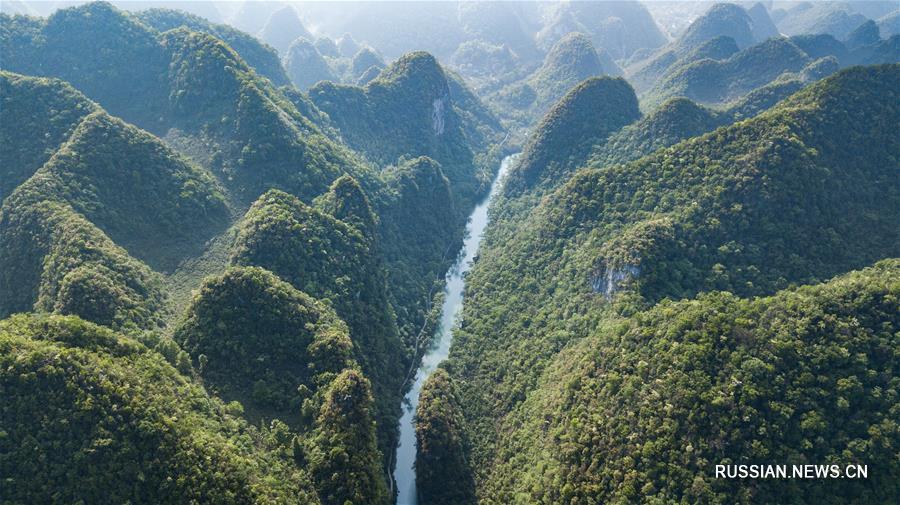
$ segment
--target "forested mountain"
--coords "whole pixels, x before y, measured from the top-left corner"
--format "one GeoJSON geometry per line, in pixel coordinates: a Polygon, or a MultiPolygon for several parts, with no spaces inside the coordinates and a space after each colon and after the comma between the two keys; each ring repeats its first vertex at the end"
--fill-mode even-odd
{"type": "Polygon", "coordinates": [[[790,81],[810,82],[823,78],[845,66],[890,63],[900,62],[900,39],[882,40],[874,22],[860,25],[859,31],[842,43],[828,34],[773,37],[739,51],[731,37],[718,37],[710,40],[680,58],[675,58],[674,53],[666,53],[646,65],[636,68],[629,76],[641,94],[643,108],[652,109],[672,97],[683,96],[708,105],[721,105],[741,99],[750,93],[768,86],[776,87],[790,81]]]}
{"type": "Polygon", "coordinates": [[[103,3],[95,3],[58,11],[46,21],[17,18],[8,21],[3,43],[6,68],[24,73],[55,76],[66,80],[113,114],[162,136],[208,168],[235,198],[246,205],[268,187],[280,187],[310,198],[324,191],[336,177],[349,171],[362,180],[371,179],[345,148],[329,139],[266,80],[260,78],[231,48],[211,35],[179,29],[157,34],[123,12],[103,3]],[[126,61],[143,61],[137,72],[127,66],[126,61]],[[97,51],[109,55],[102,59],[84,58],[97,51]],[[138,101],[131,99],[136,92],[143,97],[138,101]],[[97,31],[103,36],[83,36],[97,31]],[[33,32],[21,28],[26,22],[33,32]]]}
{"type": "Polygon", "coordinates": [[[31,78],[7,72],[0,72],[0,95],[3,99],[2,103],[4,118],[11,118],[0,122],[0,133],[4,147],[0,152],[0,166],[4,167],[3,177],[0,181],[0,203],[20,184],[26,180],[46,162],[52,154],[67,138],[84,117],[97,109],[96,105],[63,81],[31,78]]]}
{"type": "Polygon", "coordinates": [[[881,33],[882,37],[889,38],[894,36],[900,34],[900,9],[898,9],[893,12],[885,15],[877,20],[877,24],[881,33]]]}
{"type": "MultiPolygon", "coordinates": [[[[477,477],[480,498],[501,503],[523,495],[546,503],[603,491],[589,482],[605,478],[597,465],[575,463],[560,474],[586,483],[566,486],[552,477],[528,477],[532,469],[549,468],[542,463],[505,464],[491,455],[517,452],[506,435],[556,354],[566,346],[598,331],[610,317],[630,315],[665,298],[689,298],[710,290],[727,290],[738,296],[767,295],[791,285],[814,282],[897,254],[900,241],[895,224],[898,219],[897,138],[886,125],[897,123],[900,65],[849,69],[805,89],[766,113],[681,143],[625,165],[598,166],[579,171],[533,211],[516,210],[515,187],[501,200],[496,214],[518,212],[516,219],[501,219],[489,233],[477,264],[467,279],[467,301],[447,368],[459,394],[473,448],[468,460],[477,477]],[[491,495],[493,489],[514,489],[514,494],[491,495]]],[[[648,495],[667,487],[665,474],[649,474],[634,491],[648,495]]],[[[790,444],[764,447],[801,451],[800,439],[791,439],[790,444]]],[[[560,418],[546,410],[533,419],[552,419],[560,418]]],[[[883,410],[875,407],[859,415],[874,416],[883,410]]],[[[876,485],[850,493],[875,493],[876,485]]],[[[669,496],[684,496],[673,488],[669,496]]],[[[696,437],[715,436],[700,431],[696,437]]]]}
{"type": "Polygon", "coordinates": [[[39,4],[24,0],[0,6],[0,393],[0,503],[294,503],[332,505],[421,505],[653,503],[894,503],[899,497],[896,357],[900,292],[900,43],[889,2],[707,4],[616,2],[311,2],[39,4]],[[714,479],[714,464],[868,464],[868,479],[714,479]]]}
{"type": "Polygon", "coordinates": [[[287,5],[272,13],[268,21],[259,33],[259,37],[273,47],[282,54],[286,54],[291,44],[299,38],[303,38],[309,40],[313,39],[312,34],[305,27],[292,6],[287,5]]]}
{"type": "MultiPolygon", "coordinates": [[[[669,97],[683,96],[702,103],[717,104],[736,99],[755,89],[771,82],[786,72],[799,73],[814,60],[788,38],[776,37],[721,59],[706,57],[695,59],[670,68],[667,72],[648,93],[647,103],[659,103],[669,97]]],[[[837,70],[836,63],[833,70],[837,70]]]]}
{"type": "Polygon", "coordinates": [[[209,175],[169,149],[153,136],[106,114],[101,110],[83,118],[66,142],[29,180],[24,183],[6,200],[3,208],[12,213],[23,210],[41,201],[49,200],[67,204],[93,222],[115,241],[155,268],[170,271],[190,247],[202,246],[204,241],[225,228],[229,217],[223,196],[209,175]],[[132,198],[139,193],[143,198],[132,198]]]}
{"type": "MultiPolygon", "coordinates": [[[[2,16],[2,133],[5,147],[2,153],[3,204],[0,211],[0,314],[47,312],[72,315],[138,337],[179,368],[179,383],[228,401],[229,419],[202,422],[228,445],[234,431],[247,432],[234,418],[273,427],[240,440],[240,457],[274,467],[238,475],[236,466],[224,466],[209,485],[209,496],[225,493],[241,502],[387,503],[391,458],[408,370],[428,345],[443,276],[461,242],[463,216],[485,190],[496,166],[500,124],[457,75],[446,74],[432,56],[418,52],[395,63],[372,86],[371,111],[320,109],[313,98],[286,84],[275,51],[243,33],[177,11],[151,10],[131,15],[102,2],[57,11],[48,19],[2,16]],[[398,127],[361,142],[367,132],[353,127],[359,121],[379,120],[398,127]],[[62,79],[23,76],[6,69],[62,79]]],[[[136,502],[167,502],[180,488],[162,486],[157,494],[136,488],[120,495],[136,502]]],[[[154,405],[141,398],[134,423],[151,422],[154,405]]],[[[174,453],[171,457],[188,473],[210,468],[174,453]]],[[[127,455],[133,435],[125,431],[110,451],[127,455]]],[[[46,497],[24,479],[18,499],[46,497]]],[[[121,387],[138,388],[145,378],[127,375],[121,387]]],[[[99,494],[108,480],[85,488],[99,494]]],[[[318,50],[301,39],[293,48],[318,50]]],[[[178,471],[160,467],[160,480],[178,471]]],[[[372,63],[361,51],[357,65],[372,63]]]]}
{"type": "Polygon", "coordinates": [[[311,42],[303,38],[297,38],[290,46],[284,59],[284,66],[293,84],[304,92],[320,81],[326,80],[335,81],[336,77],[328,63],[311,42]]]}
{"type": "Polygon", "coordinates": [[[748,47],[758,40],[754,34],[754,23],[749,13],[741,7],[734,4],[724,3],[719,3],[712,6],[706,13],[691,24],[685,32],[680,36],[675,45],[676,50],[682,53],[696,48],[707,41],[720,36],[728,36],[735,40],[739,48],[744,49],[748,47]]]}
{"type": "Polygon", "coordinates": [[[675,69],[683,67],[704,59],[723,60],[728,58],[740,51],[739,47],[732,37],[726,35],[722,35],[710,39],[699,46],[680,57],[673,51],[668,51],[646,63],[633,69],[628,76],[629,81],[639,90],[645,90],[653,86],[653,84],[663,76],[673,73],[675,69]]]}
{"type": "Polygon", "coordinates": [[[508,424],[512,433],[504,440],[482,503],[586,503],[596,499],[614,502],[690,501],[696,503],[885,503],[896,499],[896,478],[900,470],[894,452],[897,400],[891,348],[897,345],[900,262],[892,259],[819,285],[783,291],[762,299],[742,299],[726,293],[708,294],[694,300],[664,303],[632,318],[603,325],[571,349],[554,359],[536,390],[508,424]],[[714,479],[709,467],[722,461],[803,463],[821,461],[877,465],[879,472],[861,480],[796,481],[763,478],[750,487],[744,480],[714,479]]]}
{"type": "Polygon", "coordinates": [[[626,59],[639,50],[654,49],[664,44],[666,40],[644,5],[638,2],[616,1],[618,2],[568,2],[556,4],[548,22],[536,36],[537,43],[549,49],[568,33],[578,32],[587,34],[595,47],[609,53],[614,59],[626,59]]]}
{"type": "Polygon", "coordinates": [[[641,92],[651,85],[677,63],[683,65],[706,58],[721,59],[726,58],[737,51],[729,47],[733,44],[740,51],[766,39],[770,30],[758,11],[754,10],[757,20],[741,7],[733,4],[716,3],[708,11],[692,22],[685,32],[672,42],[645,58],[632,61],[626,70],[626,74],[635,81],[636,88],[641,92]],[[716,41],[716,45],[708,46],[712,41],[716,41]]]}
{"type": "Polygon", "coordinates": [[[402,163],[404,155],[415,154],[429,157],[440,163],[444,173],[456,189],[456,197],[471,201],[489,180],[471,171],[471,167],[478,162],[475,149],[484,149],[499,134],[493,124],[480,124],[479,118],[462,117],[458,102],[467,98],[460,93],[455,93],[448,77],[433,56],[423,52],[407,54],[395,62],[375,79],[363,87],[321,83],[310,90],[310,96],[317,107],[328,114],[347,144],[381,166],[402,163]]]}
{"type": "Polygon", "coordinates": [[[605,75],[621,75],[621,70],[609,56],[604,53],[598,53],[587,36],[580,33],[570,33],[555,43],[544,59],[543,64],[522,82],[513,84],[500,91],[495,99],[499,104],[518,113],[518,120],[527,123],[532,119],[541,117],[544,112],[575,85],[590,77],[605,75]]]}
{"type": "Polygon", "coordinates": [[[534,24],[530,6],[512,2],[464,2],[459,4],[458,11],[458,19],[463,31],[470,40],[465,41],[458,46],[477,41],[498,47],[503,47],[522,61],[529,61],[539,59],[540,55],[533,32],[534,24]]]}
{"type": "MultiPolygon", "coordinates": [[[[0,236],[4,254],[0,310],[4,315],[36,307],[78,314],[92,321],[121,326],[130,320],[142,327],[162,320],[159,280],[147,267],[130,256],[138,257],[157,269],[171,271],[180,259],[203,248],[203,242],[228,225],[228,212],[222,195],[209,175],[174,153],[153,136],[112,117],[60,81],[25,77],[4,73],[4,102],[14,104],[45,97],[69,99],[64,102],[34,102],[72,105],[71,116],[38,115],[17,118],[25,132],[43,129],[50,133],[64,129],[68,135],[58,146],[21,144],[22,161],[54,154],[6,199],[0,209],[0,236]],[[71,120],[92,109],[76,123],[71,120]]],[[[13,109],[4,109],[4,123],[13,124],[13,109]]]]}
{"type": "Polygon", "coordinates": [[[805,34],[826,34],[831,35],[839,39],[843,39],[856,28],[867,20],[865,16],[857,12],[853,12],[848,2],[801,2],[780,14],[777,23],[782,32],[788,35],[805,34]]]}
{"type": "Polygon", "coordinates": [[[137,12],[133,15],[143,23],[159,32],[163,32],[181,27],[185,27],[193,31],[210,34],[223,41],[238,53],[242,59],[260,75],[269,79],[278,87],[289,83],[288,77],[280,64],[277,52],[250,35],[235,29],[227,25],[214,24],[201,17],[176,10],[154,8],[137,12]]]}
{"type": "Polygon", "coordinates": [[[0,322],[0,385],[5,393],[0,412],[3,430],[0,472],[5,478],[1,497],[13,503],[64,501],[158,503],[178,503],[209,500],[234,503],[319,503],[308,472],[294,464],[290,455],[293,436],[283,423],[259,429],[242,420],[240,404],[224,404],[167,362],[163,355],[132,339],[75,317],[22,315],[0,322]]]}
{"type": "Polygon", "coordinates": [[[624,79],[604,77],[587,79],[573,89],[550,110],[537,127],[537,134],[530,139],[515,169],[507,177],[504,188],[506,195],[513,197],[528,193],[538,197],[566,179],[569,172],[574,168],[570,162],[574,160],[584,160],[594,145],[601,143],[613,132],[634,121],[640,116],[637,99],[632,89],[624,79]]]}
{"type": "Polygon", "coordinates": [[[390,449],[397,420],[397,409],[404,376],[396,371],[408,369],[410,352],[403,348],[388,294],[386,271],[376,238],[375,220],[365,196],[356,182],[349,178],[338,182],[329,195],[323,198],[323,204],[344,217],[338,218],[304,204],[294,197],[274,190],[262,195],[246,214],[240,224],[232,255],[232,264],[262,266],[303,292],[328,301],[338,314],[349,326],[353,355],[365,374],[372,380],[378,405],[376,419],[383,434],[381,448],[386,453],[390,449]]]}

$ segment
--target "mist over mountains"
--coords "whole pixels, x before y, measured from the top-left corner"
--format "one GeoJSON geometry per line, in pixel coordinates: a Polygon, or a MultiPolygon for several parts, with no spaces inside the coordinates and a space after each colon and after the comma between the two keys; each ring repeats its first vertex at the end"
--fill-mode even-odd
{"type": "Polygon", "coordinates": [[[160,1],[34,2],[15,0],[0,4],[0,392],[0,502],[393,504],[398,496],[398,472],[408,472],[418,504],[767,503],[891,503],[900,499],[897,355],[900,315],[900,11],[894,2],[585,2],[196,2],[160,1]],[[723,463],[868,465],[869,478],[807,481],[714,478],[713,465],[723,463]],[[442,307],[452,288],[463,303],[459,318],[447,324],[442,307]],[[414,468],[397,465],[398,443],[416,443],[414,468]],[[441,330],[453,341],[440,363],[430,361],[441,330]],[[488,219],[484,238],[466,236],[469,219],[488,219]]]}

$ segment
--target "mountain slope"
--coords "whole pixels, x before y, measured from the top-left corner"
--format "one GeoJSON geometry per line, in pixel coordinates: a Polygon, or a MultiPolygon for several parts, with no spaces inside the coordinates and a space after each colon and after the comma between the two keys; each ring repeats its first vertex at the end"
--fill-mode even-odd
{"type": "Polygon", "coordinates": [[[719,3],[714,5],[702,16],[693,22],[679,38],[676,44],[677,49],[683,53],[698,47],[707,41],[720,36],[728,36],[735,40],[739,48],[744,49],[750,46],[757,40],[754,36],[753,29],[753,21],[747,11],[737,5],[725,3],[719,3]]]}
{"type": "Polygon", "coordinates": [[[14,502],[87,501],[95,502],[174,503],[211,500],[232,503],[319,502],[306,472],[295,467],[282,440],[290,434],[278,426],[258,431],[243,421],[232,405],[224,405],[167,363],[160,354],[131,339],[74,317],[22,315],[0,322],[0,383],[5,395],[0,411],[4,437],[0,440],[0,471],[4,476],[3,498],[14,502]]]}
{"type": "Polygon", "coordinates": [[[645,101],[652,105],[671,97],[684,96],[703,103],[714,104],[732,100],[774,80],[785,72],[799,72],[813,61],[803,50],[786,38],[773,38],[737,53],[724,60],[701,59],[680,67],[670,68],[669,73],[661,78],[654,88],[645,95],[645,101]]]}
{"type": "Polygon", "coordinates": [[[576,84],[590,77],[612,74],[613,70],[604,67],[596,50],[587,36],[577,33],[573,33],[561,38],[548,52],[542,65],[528,80],[528,84],[536,93],[536,109],[544,110],[561,97],[576,84]]]}
{"type": "Polygon", "coordinates": [[[664,304],[627,320],[604,326],[573,348],[559,355],[548,369],[537,392],[528,399],[507,429],[511,430],[483,499],[484,503],[509,503],[526,493],[532,503],[588,502],[593,499],[636,502],[687,500],[696,503],[880,503],[897,501],[900,470],[893,449],[898,439],[893,418],[900,407],[896,399],[897,359],[889,350],[897,345],[900,284],[900,262],[892,259],[819,285],[784,291],[767,298],[747,300],[725,293],[706,294],[695,300],[664,304]],[[765,463],[774,461],[789,465],[816,462],[863,464],[882,470],[863,479],[800,481],[785,479],[746,480],[713,478],[709,466],[722,462],[765,463]]]}
{"type": "Polygon", "coordinates": [[[548,22],[536,36],[537,43],[545,49],[550,48],[568,33],[579,32],[587,34],[596,49],[607,51],[614,59],[627,59],[636,51],[657,48],[665,43],[665,38],[646,8],[638,2],[564,2],[555,6],[548,22]]]}
{"type": "Polygon", "coordinates": [[[537,127],[537,133],[529,140],[518,163],[505,180],[505,195],[514,196],[527,192],[538,195],[553,189],[566,180],[572,169],[577,168],[570,164],[569,160],[585,159],[593,146],[604,141],[611,133],[640,118],[637,99],[633,91],[624,79],[604,77],[587,79],[567,93],[548,113],[537,127]],[[563,160],[560,164],[555,160],[563,160]]]}
{"type": "Polygon", "coordinates": [[[348,325],[353,355],[367,377],[372,380],[381,450],[386,453],[393,447],[404,378],[401,371],[409,367],[407,356],[412,352],[401,343],[394,313],[389,303],[386,273],[379,247],[375,240],[374,217],[361,189],[352,179],[340,181],[323,203],[352,222],[366,223],[362,229],[302,203],[294,197],[274,190],[262,195],[242,219],[232,252],[232,264],[251,265],[267,269],[305,293],[328,302],[348,325]]]}
{"type": "Polygon", "coordinates": [[[10,205],[8,200],[0,210],[0,267],[0,316],[21,312],[36,311],[73,314],[96,323],[118,328],[155,328],[163,324],[165,297],[159,275],[132,257],[95,226],[65,203],[46,200],[20,206],[10,205]]]}
{"type": "Polygon", "coordinates": [[[278,53],[252,36],[235,29],[227,25],[215,24],[201,17],[177,10],[158,8],[152,8],[134,13],[135,17],[145,24],[160,32],[164,32],[184,26],[190,30],[209,34],[223,41],[236,51],[243,60],[260,75],[269,79],[277,86],[285,85],[290,82],[279,60],[278,53]]]}
{"type": "Polygon", "coordinates": [[[57,11],[47,19],[24,25],[21,18],[2,18],[3,33],[4,65],[12,70],[39,75],[51,75],[65,79],[112,114],[165,138],[169,143],[210,170],[239,203],[247,205],[269,187],[279,187],[309,199],[325,190],[336,177],[349,172],[365,184],[372,179],[349,151],[326,136],[266,79],[262,79],[227,45],[211,35],[181,28],[160,34],[106,3],[99,2],[57,11]],[[105,54],[105,58],[92,58],[93,54],[105,54]],[[133,69],[133,61],[143,62],[133,69]],[[86,36],[97,32],[103,36],[86,36]],[[134,100],[135,93],[143,99],[134,100]]]}
{"type": "Polygon", "coordinates": [[[642,92],[654,85],[661,77],[673,73],[677,69],[706,58],[721,60],[740,50],[744,50],[777,34],[763,6],[758,4],[748,11],[737,5],[728,3],[717,3],[695,20],[677,39],[645,58],[630,63],[626,72],[636,89],[642,92]],[[730,44],[724,44],[725,40],[737,46],[726,54],[721,54],[730,44]]]}
{"type": "Polygon", "coordinates": [[[181,258],[202,247],[203,243],[227,226],[229,214],[223,198],[210,176],[168,149],[157,138],[98,110],[83,118],[66,142],[46,164],[8,198],[5,207],[27,207],[43,200],[64,202],[95,224],[116,242],[157,269],[172,271],[181,258]]]}
{"type": "Polygon", "coordinates": [[[0,97],[2,101],[3,119],[0,123],[0,141],[5,147],[0,153],[0,203],[20,184],[26,180],[49,159],[52,154],[68,137],[85,116],[97,109],[96,105],[66,83],[56,80],[31,78],[7,72],[0,72],[0,97]]]}
{"type": "Polygon", "coordinates": [[[159,48],[155,32],[127,14],[103,2],[59,10],[46,19],[33,18],[29,19],[0,17],[1,30],[0,47],[3,51],[5,69],[28,75],[58,77],[72,84],[80,91],[114,114],[151,131],[156,131],[168,92],[162,84],[168,62],[166,56],[159,48]],[[134,96],[141,96],[140,107],[136,107],[134,96]],[[93,57],[102,53],[103,58],[93,57]]]}
{"type": "Polygon", "coordinates": [[[268,21],[259,33],[259,37],[277,50],[280,54],[286,54],[291,44],[299,38],[303,38],[307,40],[313,40],[314,38],[311,33],[307,30],[299,18],[294,8],[289,5],[287,5],[272,13],[268,21]]]}
{"type": "Polygon", "coordinates": [[[472,125],[461,117],[446,74],[433,56],[423,52],[406,54],[364,87],[345,86],[322,82],[310,90],[310,96],[317,107],[326,112],[339,130],[345,142],[382,167],[396,163],[402,157],[427,156],[439,162],[445,174],[453,185],[457,197],[469,202],[483,189],[489,178],[478,173],[478,169],[492,169],[492,167],[478,167],[475,155],[486,149],[489,138],[472,138],[472,125]]]}
{"type": "MultiPolygon", "coordinates": [[[[900,65],[849,69],[808,87],[766,113],[662,150],[631,163],[579,171],[528,216],[501,223],[487,233],[478,261],[467,279],[467,300],[448,367],[459,389],[473,441],[472,464],[483,484],[496,443],[498,419],[516,408],[534,388],[544,368],[564,346],[589,334],[614,309],[625,316],[667,297],[677,299],[712,290],[728,290],[740,296],[766,295],[795,283],[811,283],[900,253],[900,238],[896,227],[900,198],[896,167],[900,144],[887,125],[898,122],[897,91],[900,87],[900,65]]],[[[500,215],[507,211],[504,197],[495,212],[500,215]]]]}
{"type": "Polygon", "coordinates": [[[286,70],[293,84],[302,91],[306,91],[319,81],[326,80],[334,81],[336,78],[324,57],[318,51],[309,40],[299,38],[292,43],[288,50],[284,61],[286,70]]]}

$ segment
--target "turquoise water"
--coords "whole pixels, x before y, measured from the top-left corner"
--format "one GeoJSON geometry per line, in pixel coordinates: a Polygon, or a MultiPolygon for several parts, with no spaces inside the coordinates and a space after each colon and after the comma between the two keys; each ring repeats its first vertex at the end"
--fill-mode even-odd
{"type": "Polygon", "coordinates": [[[447,273],[444,300],[442,307],[440,324],[434,346],[427,351],[417,372],[413,386],[404,398],[403,407],[403,414],[400,420],[400,436],[397,450],[394,477],[398,492],[396,505],[417,505],[417,498],[414,466],[416,451],[414,416],[421,388],[427,378],[448,355],[453,338],[452,330],[463,303],[464,276],[471,268],[488,222],[488,206],[499,191],[503,177],[507,172],[513,160],[513,155],[503,159],[497,176],[492,185],[488,196],[473,211],[467,223],[464,244],[458,255],[457,260],[447,273]]]}

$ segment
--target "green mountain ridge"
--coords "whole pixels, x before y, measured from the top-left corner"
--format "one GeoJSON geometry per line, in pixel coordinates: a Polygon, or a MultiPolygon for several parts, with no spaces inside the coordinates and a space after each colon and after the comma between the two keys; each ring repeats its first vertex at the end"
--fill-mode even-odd
{"type": "Polygon", "coordinates": [[[715,104],[729,101],[740,97],[753,90],[774,80],[785,72],[798,72],[812,62],[811,58],[787,38],[772,38],[760,44],[754,45],[723,60],[707,58],[697,60],[675,69],[660,79],[652,90],[648,91],[645,101],[653,104],[674,96],[685,96],[701,103],[715,104]]]}
{"type": "Polygon", "coordinates": [[[242,32],[227,25],[215,24],[201,17],[178,10],[161,8],[152,8],[132,14],[143,23],[161,33],[181,27],[187,28],[193,31],[210,34],[226,43],[238,53],[242,59],[258,73],[272,81],[277,86],[288,85],[289,79],[279,61],[278,54],[274,49],[262,43],[252,36],[242,32]]]}
{"type": "Polygon", "coordinates": [[[0,17],[0,407],[0,503],[301,503],[313,505],[388,505],[404,494],[403,481],[413,476],[421,504],[894,503],[900,496],[897,355],[900,315],[900,36],[885,28],[893,8],[887,3],[645,5],[629,2],[384,4],[181,5],[182,11],[142,4],[2,5],[0,17]],[[716,464],[867,464],[866,479],[714,479],[716,464]],[[446,358],[443,304],[461,303],[446,358]],[[413,475],[397,446],[416,439],[413,475]],[[410,389],[419,396],[411,427],[406,416],[410,389]],[[501,157],[521,151],[503,162],[506,180],[494,185],[501,157]],[[462,255],[473,260],[462,272],[448,271],[462,255]],[[432,372],[422,384],[416,381],[422,365],[432,372]]]}
{"type": "MultiPolygon", "coordinates": [[[[900,88],[900,65],[851,68],[810,86],[761,115],[663,149],[629,164],[581,169],[530,213],[497,221],[499,228],[489,229],[475,266],[467,278],[467,301],[446,369],[458,389],[472,447],[469,462],[476,475],[480,499],[488,500],[495,479],[509,482],[530,471],[519,466],[494,467],[493,455],[515,450],[506,444],[504,419],[532,395],[547,367],[561,350],[593,332],[615,313],[627,317],[664,299],[679,299],[718,289],[746,297],[770,294],[793,285],[811,283],[899,254],[900,242],[896,227],[898,203],[896,168],[897,138],[884,126],[898,122],[896,90],[900,88]]],[[[494,215],[503,216],[516,201],[500,199],[494,215]]],[[[527,488],[516,488],[516,494],[495,500],[525,500],[527,488]]],[[[570,472],[573,478],[593,475],[586,465],[570,472]]],[[[559,495],[540,495],[546,503],[569,494],[570,485],[559,495]]],[[[552,481],[537,485],[537,489],[560,490],[552,481]]]]}
{"type": "Polygon", "coordinates": [[[613,132],[638,119],[640,115],[637,99],[634,92],[624,79],[604,77],[587,79],[567,93],[547,114],[537,127],[537,133],[529,140],[516,167],[507,177],[504,188],[504,195],[514,196],[524,192],[530,192],[538,197],[543,193],[535,188],[552,188],[556,181],[565,180],[565,174],[572,167],[566,163],[571,159],[585,158],[592,146],[604,140],[613,132]],[[555,163],[556,159],[564,160],[562,164],[555,163]]]}
{"type": "MultiPolygon", "coordinates": [[[[504,97],[504,101],[511,103],[517,108],[531,111],[532,115],[539,116],[576,84],[588,78],[606,74],[616,75],[622,72],[616,65],[608,69],[588,37],[580,33],[571,33],[557,41],[546,55],[543,63],[526,81],[524,90],[509,89],[502,92],[511,97],[504,97]],[[524,93],[534,98],[518,103],[510,99],[517,95],[524,93]]],[[[606,64],[612,63],[607,55],[606,64]]]]}
{"type": "Polygon", "coordinates": [[[29,117],[46,118],[42,121],[30,121],[6,120],[0,123],[0,139],[5,147],[0,153],[0,166],[4,167],[4,175],[0,181],[0,203],[17,187],[35,173],[50,157],[60,145],[68,139],[72,131],[86,115],[97,109],[96,105],[76,90],[62,81],[46,79],[35,79],[3,71],[0,74],[0,96],[5,116],[12,118],[24,118],[29,117]]]}
{"type": "Polygon", "coordinates": [[[291,434],[281,426],[258,430],[243,421],[233,407],[207,395],[203,388],[184,377],[159,354],[132,339],[74,317],[21,315],[0,322],[0,382],[5,398],[0,410],[3,431],[0,470],[5,479],[1,497],[12,502],[87,501],[129,501],[133,503],[177,503],[210,500],[226,503],[319,503],[308,475],[294,466],[288,455],[291,434]]]}
{"type": "Polygon", "coordinates": [[[866,269],[835,278],[827,283],[780,292],[768,298],[740,299],[727,293],[713,293],[682,302],[667,302],[627,320],[611,322],[555,358],[540,381],[540,386],[508,423],[506,436],[481,503],[533,503],[586,502],[597,499],[617,502],[689,501],[695,503],[751,503],[788,501],[794,503],[891,502],[897,495],[896,478],[900,471],[892,450],[896,440],[896,382],[890,348],[896,346],[900,261],[886,260],[866,269]],[[741,480],[714,479],[711,465],[766,462],[795,464],[823,462],[867,464],[870,478],[814,481],[764,479],[752,486],[741,480]]]}
{"type": "Polygon", "coordinates": [[[424,52],[406,54],[381,72],[378,77],[363,87],[321,83],[309,90],[312,101],[329,116],[347,144],[363,154],[381,167],[401,163],[404,156],[427,156],[439,162],[455,189],[455,197],[469,203],[483,191],[490,179],[471,169],[484,167],[475,156],[485,150],[492,137],[498,134],[493,125],[481,123],[483,118],[469,116],[461,117],[457,107],[457,99],[471,100],[454,92],[460,85],[450,86],[450,80],[434,57],[424,52]]]}
{"type": "Polygon", "coordinates": [[[144,264],[133,258],[100,230],[67,204],[44,199],[19,208],[5,204],[0,211],[0,245],[3,259],[0,271],[0,314],[7,316],[14,313],[32,311],[74,314],[97,323],[117,328],[155,328],[163,324],[165,296],[159,275],[144,264]]]}
{"type": "Polygon", "coordinates": [[[229,215],[224,199],[210,176],[171,151],[151,135],[108,115],[102,111],[96,111],[83,118],[64,145],[27,181],[18,187],[5,203],[6,208],[24,208],[44,200],[64,202],[93,222],[117,243],[137,257],[158,269],[171,271],[192,247],[196,250],[208,239],[226,227],[229,215]],[[133,199],[138,193],[147,198],[133,199]]]}
{"type": "Polygon", "coordinates": [[[404,377],[401,372],[409,367],[408,356],[413,352],[401,342],[395,316],[389,302],[386,271],[375,239],[374,218],[358,185],[352,180],[338,184],[326,201],[348,219],[368,221],[369,230],[361,230],[312,207],[307,206],[294,197],[274,190],[262,195],[242,219],[232,252],[232,264],[263,267],[307,294],[327,301],[348,325],[353,354],[366,376],[371,379],[376,400],[376,411],[381,451],[386,454],[396,443],[396,429],[404,377]],[[349,213],[350,199],[357,200],[356,210],[349,213]]]}
{"type": "Polygon", "coordinates": [[[329,139],[266,79],[262,79],[228,46],[211,35],[180,28],[160,34],[151,30],[131,16],[102,2],[57,11],[42,24],[38,21],[28,39],[21,41],[27,33],[20,25],[23,18],[2,18],[5,36],[0,42],[11,57],[3,63],[7,68],[29,74],[50,75],[65,79],[113,114],[162,137],[207,167],[238,201],[246,206],[267,188],[275,186],[311,198],[324,191],[335,178],[349,171],[361,181],[367,181],[366,171],[348,150],[329,139]],[[81,64],[84,54],[105,53],[106,58],[90,60],[92,67],[81,64]],[[129,66],[124,61],[143,61],[138,73],[121,70],[129,66]],[[78,38],[80,33],[103,32],[103,37],[78,38]],[[139,93],[143,100],[133,101],[133,93],[139,93]],[[35,62],[44,62],[39,69],[34,67],[35,62]],[[136,90],[132,82],[136,80],[141,84],[136,90]]]}
{"type": "Polygon", "coordinates": [[[336,78],[324,57],[318,51],[309,40],[299,38],[293,42],[287,51],[284,65],[293,84],[302,91],[306,91],[318,82],[324,80],[334,81],[336,78]]]}

